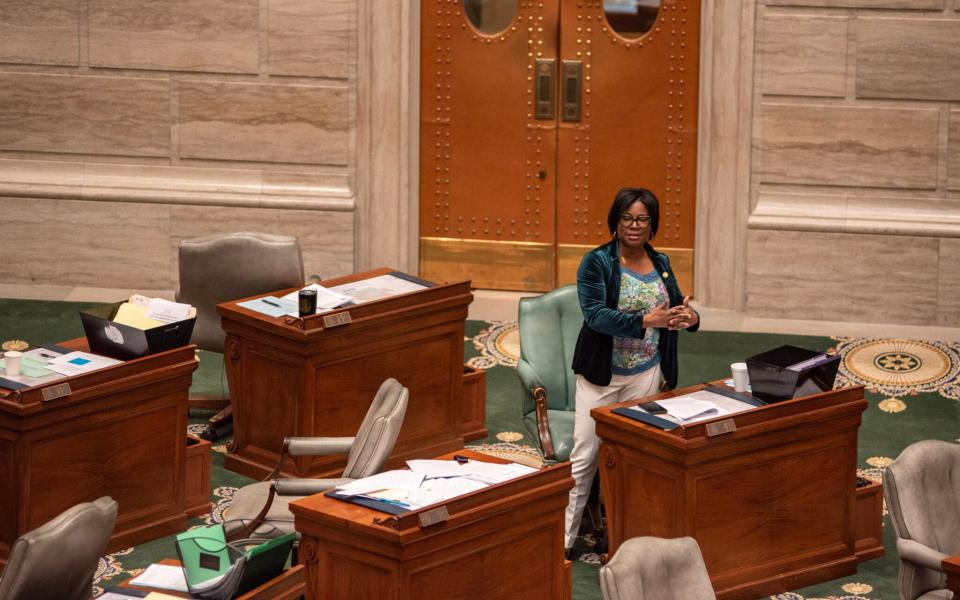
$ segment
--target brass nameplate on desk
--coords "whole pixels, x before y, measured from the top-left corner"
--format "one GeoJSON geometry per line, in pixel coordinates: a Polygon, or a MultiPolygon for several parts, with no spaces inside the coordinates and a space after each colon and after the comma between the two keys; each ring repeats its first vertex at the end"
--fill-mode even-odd
{"type": "Polygon", "coordinates": [[[449,517],[449,513],[445,505],[420,513],[418,517],[420,527],[427,527],[440,522],[446,521],[449,517]]]}
{"type": "Polygon", "coordinates": [[[726,419],[722,421],[706,424],[705,429],[705,433],[707,437],[711,437],[736,431],[736,426],[733,419],[726,419]]]}
{"type": "Polygon", "coordinates": [[[342,312],[323,316],[324,328],[331,328],[347,324],[353,322],[349,311],[342,312]]]}
{"type": "Polygon", "coordinates": [[[41,389],[42,401],[47,402],[70,395],[72,392],[69,383],[62,383],[60,384],[54,385],[47,387],[41,389]]]}

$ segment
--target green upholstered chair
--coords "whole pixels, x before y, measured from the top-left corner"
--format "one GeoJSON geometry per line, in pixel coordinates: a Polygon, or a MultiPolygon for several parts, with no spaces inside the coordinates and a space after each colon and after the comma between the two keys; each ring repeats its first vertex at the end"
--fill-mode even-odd
{"type": "Polygon", "coordinates": [[[522,416],[525,429],[537,443],[546,462],[568,461],[573,445],[573,439],[576,381],[571,367],[574,350],[583,319],[575,285],[567,285],[540,296],[522,299],[519,305],[519,327],[521,354],[517,368],[522,387],[522,416]]]}

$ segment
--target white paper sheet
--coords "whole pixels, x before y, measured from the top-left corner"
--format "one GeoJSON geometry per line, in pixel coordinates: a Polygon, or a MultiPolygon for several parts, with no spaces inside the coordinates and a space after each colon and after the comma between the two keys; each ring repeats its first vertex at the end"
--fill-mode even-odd
{"type": "Polygon", "coordinates": [[[462,465],[454,460],[408,460],[406,463],[410,470],[416,473],[420,473],[427,479],[434,478],[457,477],[469,473],[468,463],[462,465]]]}
{"type": "Polygon", "coordinates": [[[411,471],[424,474],[425,479],[461,477],[488,484],[501,483],[536,471],[537,469],[515,463],[501,464],[472,460],[462,464],[452,460],[411,460],[406,462],[411,471]]]}
{"type": "Polygon", "coordinates": [[[471,467],[471,473],[465,477],[481,482],[489,484],[495,484],[507,481],[535,472],[538,469],[516,463],[502,464],[490,463],[479,461],[470,461],[467,465],[471,467]]]}
{"type": "Polygon", "coordinates": [[[681,397],[679,398],[660,400],[656,402],[667,410],[668,414],[676,418],[686,422],[699,417],[711,418],[725,414],[716,404],[710,401],[698,399],[681,397]]]}
{"type": "Polygon", "coordinates": [[[425,289],[424,285],[388,274],[332,287],[330,289],[352,297],[356,303],[372,301],[425,289]]]}
{"type": "Polygon", "coordinates": [[[186,320],[189,316],[193,307],[189,304],[173,302],[162,298],[152,298],[147,305],[146,316],[149,318],[164,324],[177,322],[186,320]]]}
{"type": "Polygon", "coordinates": [[[361,495],[376,491],[388,489],[409,490],[418,490],[424,479],[423,474],[407,470],[395,470],[384,472],[336,487],[337,492],[347,495],[361,495]]]}
{"type": "Polygon", "coordinates": [[[43,361],[48,362],[62,355],[63,354],[56,351],[41,347],[37,347],[29,350],[23,353],[23,357],[31,356],[43,361]]]}
{"type": "Polygon", "coordinates": [[[77,375],[119,364],[123,361],[118,360],[86,352],[76,351],[56,357],[48,363],[48,368],[53,371],[69,376],[77,375]]]}
{"type": "Polygon", "coordinates": [[[131,584],[139,586],[183,592],[187,592],[188,589],[182,567],[169,565],[155,564],[151,564],[145,571],[131,581],[131,584]]]}

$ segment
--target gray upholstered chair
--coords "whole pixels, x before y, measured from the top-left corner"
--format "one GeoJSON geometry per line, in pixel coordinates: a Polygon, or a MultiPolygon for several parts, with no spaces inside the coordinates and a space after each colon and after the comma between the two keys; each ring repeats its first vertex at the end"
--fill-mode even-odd
{"type": "MultiPolygon", "coordinates": [[[[304,285],[304,272],[300,244],[295,237],[261,233],[241,232],[203,236],[182,240],[179,245],[179,289],[176,295],[176,300],[196,306],[197,317],[191,340],[201,350],[223,353],[225,338],[216,304],[274,291],[304,285]]],[[[230,414],[228,409],[211,419],[211,428],[202,436],[215,441],[220,430],[225,434],[230,414]]],[[[190,403],[191,407],[221,409],[229,402],[227,398],[205,398],[193,396],[190,403]]]]}
{"type": "Polygon", "coordinates": [[[0,600],[30,600],[47,599],[68,600],[89,600],[92,596],[93,579],[100,557],[104,555],[116,521],[117,504],[112,498],[104,496],[93,502],[82,503],[72,507],[40,527],[22,535],[13,543],[0,585],[0,600]]]}
{"type": "Polygon", "coordinates": [[[535,441],[546,462],[560,462],[568,460],[573,444],[576,379],[571,367],[574,350],[583,319],[575,285],[568,285],[536,297],[520,299],[519,308],[519,329],[521,353],[516,369],[521,383],[522,420],[527,433],[535,441]]]}
{"type": "Polygon", "coordinates": [[[952,594],[945,589],[945,577],[941,569],[941,561],[948,556],[960,554],[960,444],[934,440],[926,440],[909,445],[884,472],[883,483],[885,499],[897,539],[897,551],[900,562],[899,584],[900,596],[903,600],[949,600],[952,594]]]}
{"type": "Polygon", "coordinates": [[[665,539],[652,537],[638,537],[629,539],[620,546],[614,556],[600,570],[601,589],[604,600],[709,600],[716,598],[697,542],[692,538],[665,539]]]}
{"type": "Polygon", "coordinates": [[[237,493],[226,514],[226,530],[229,538],[246,537],[270,538],[294,531],[292,514],[289,509],[289,502],[303,497],[329,490],[344,483],[375,474],[380,471],[394,448],[408,404],[409,390],[391,377],[382,383],[373,400],[355,437],[321,437],[315,438],[289,437],[285,439],[282,454],[275,469],[264,481],[243,487],[237,493]],[[329,479],[277,479],[288,456],[323,456],[348,454],[347,464],[341,478],[329,479]]]}

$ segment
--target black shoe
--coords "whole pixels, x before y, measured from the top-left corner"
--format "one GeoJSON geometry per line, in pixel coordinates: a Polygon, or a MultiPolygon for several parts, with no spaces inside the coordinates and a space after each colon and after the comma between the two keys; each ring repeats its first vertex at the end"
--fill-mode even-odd
{"type": "Polygon", "coordinates": [[[573,548],[566,548],[568,549],[565,549],[564,557],[565,555],[565,560],[572,561],[574,560],[574,553],[573,548]]]}
{"type": "Polygon", "coordinates": [[[608,542],[607,533],[605,528],[601,528],[594,531],[595,545],[593,551],[598,554],[604,554],[608,552],[608,542]]]}

